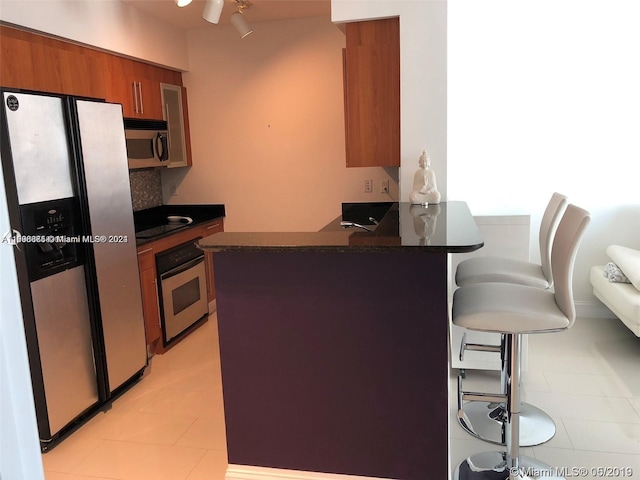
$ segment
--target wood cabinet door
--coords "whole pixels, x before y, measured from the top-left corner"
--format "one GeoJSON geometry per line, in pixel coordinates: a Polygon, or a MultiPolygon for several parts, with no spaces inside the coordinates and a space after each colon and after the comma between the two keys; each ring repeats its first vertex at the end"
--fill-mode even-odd
{"type": "Polygon", "coordinates": [[[106,81],[107,101],[122,104],[123,108],[123,116],[127,118],[142,118],[158,120],[163,120],[163,114],[160,96],[160,84],[156,71],[157,67],[109,54],[107,62],[108,67],[105,75],[106,81]],[[156,78],[149,78],[154,74],[156,78]]]}
{"type": "Polygon", "coordinates": [[[7,30],[3,28],[0,32],[0,85],[4,87],[14,88],[37,89],[40,79],[36,77],[32,60],[31,51],[31,43],[25,40],[18,39],[7,35],[7,30]]]}
{"type": "Polygon", "coordinates": [[[134,81],[138,81],[138,94],[140,106],[139,116],[142,118],[159,120],[163,119],[163,108],[161,98],[160,84],[164,76],[161,68],[139,62],[135,62],[135,76],[134,81]]]}
{"type": "Polygon", "coordinates": [[[136,117],[138,109],[135,96],[135,87],[134,83],[135,74],[133,61],[113,55],[107,55],[105,75],[106,91],[107,95],[106,100],[113,103],[120,103],[123,108],[123,116],[129,118],[136,117]]]}
{"type": "Polygon", "coordinates": [[[190,127],[188,110],[187,91],[185,87],[181,87],[182,93],[182,107],[183,115],[184,137],[186,148],[187,161],[186,165],[191,167],[192,163],[192,153],[190,137],[190,127]]]}
{"type": "Polygon", "coordinates": [[[399,28],[397,18],[364,22],[356,22],[347,25],[347,45],[343,54],[345,117],[345,138],[347,163],[347,167],[378,166],[400,166],[400,93],[399,28]]]}
{"type": "MultiPolygon", "coordinates": [[[[214,262],[214,254],[210,252],[205,252],[205,263],[207,279],[207,284],[208,302],[212,302],[216,298],[215,291],[214,262]]],[[[204,238],[213,234],[224,231],[223,219],[219,219],[219,220],[209,225],[202,226],[201,235],[204,238]]]]}
{"type": "Polygon", "coordinates": [[[186,94],[186,90],[182,86],[163,83],[160,86],[164,116],[167,123],[169,139],[169,168],[187,166],[191,165],[190,158],[188,154],[187,141],[187,132],[185,126],[185,119],[183,94],[186,94]]]}
{"type": "Polygon", "coordinates": [[[150,353],[155,353],[162,337],[160,318],[158,290],[155,257],[155,252],[153,248],[147,248],[138,253],[138,257],[143,311],[145,326],[145,332],[147,345],[150,353]]]}

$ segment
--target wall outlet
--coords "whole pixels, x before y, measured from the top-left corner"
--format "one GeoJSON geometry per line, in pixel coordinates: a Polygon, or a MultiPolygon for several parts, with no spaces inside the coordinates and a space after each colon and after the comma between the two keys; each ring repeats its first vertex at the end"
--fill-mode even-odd
{"type": "Polygon", "coordinates": [[[382,179],[380,182],[380,193],[389,193],[389,180],[387,179],[382,179]]]}
{"type": "Polygon", "coordinates": [[[372,193],[373,189],[373,180],[371,179],[365,179],[364,186],[364,192],[367,193],[372,193]]]}
{"type": "Polygon", "coordinates": [[[169,190],[170,196],[178,196],[178,189],[177,184],[173,183],[172,182],[169,186],[169,190]]]}

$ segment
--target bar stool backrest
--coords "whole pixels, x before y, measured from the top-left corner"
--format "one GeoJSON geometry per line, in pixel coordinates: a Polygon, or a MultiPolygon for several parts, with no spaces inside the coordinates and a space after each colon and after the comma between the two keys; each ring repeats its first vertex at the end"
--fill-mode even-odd
{"type": "Polygon", "coordinates": [[[573,323],[576,317],[572,286],[574,265],[579,245],[590,219],[590,213],[576,205],[569,204],[558,226],[553,243],[551,261],[555,287],[555,300],[557,305],[569,320],[569,328],[573,323]]]}
{"type": "Polygon", "coordinates": [[[552,273],[551,255],[553,239],[560,221],[568,203],[566,196],[556,192],[552,196],[546,208],[542,218],[539,234],[539,243],[542,271],[549,284],[549,289],[553,286],[554,279],[552,273]]]}

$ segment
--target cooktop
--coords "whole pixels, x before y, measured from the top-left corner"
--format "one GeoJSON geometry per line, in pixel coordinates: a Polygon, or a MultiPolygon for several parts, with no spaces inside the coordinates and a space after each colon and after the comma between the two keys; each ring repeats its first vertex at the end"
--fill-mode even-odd
{"type": "Polygon", "coordinates": [[[136,239],[145,239],[152,238],[165,233],[186,227],[188,224],[180,223],[175,224],[165,224],[143,230],[135,233],[136,239]]]}

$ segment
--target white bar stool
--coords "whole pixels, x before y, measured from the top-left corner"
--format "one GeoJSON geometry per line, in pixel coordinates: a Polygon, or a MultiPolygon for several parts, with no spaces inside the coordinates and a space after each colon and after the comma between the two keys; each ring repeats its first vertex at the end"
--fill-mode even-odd
{"type": "MultiPolygon", "coordinates": [[[[573,300],[572,281],[574,263],[579,244],[590,219],[589,212],[569,204],[560,222],[553,242],[551,260],[555,292],[534,287],[504,283],[479,283],[462,287],[454,293],[452,318],[453,324],[473,330],[505,334],[506,351],[505,392],[495,395],[481,394],[486,400],[506,404],[506,418],[504,425],[506,452],[490,452],[474,455],[466,459],[457,467],[454,479],[459,480],[491,479],[496,480],[517,480],[543,478],[561,478],[548,475],[553,471],[548,465],[520,455],[520,419],[522,412],[520,388],[521,339],[523,334],[549,333],[563,331],[571,327],[575,320],[575,308],[573,300]]],[[[474,399],[471,393],[467,399],[474,399]]]]}
{"type": "Polygon", "coordinates": [[[543,215],[539,232],[539,245],[541,260],[541,264],[495,256],[475,257],[462,261],[456,269],[455,281],[457,285],[461,287],[466,285],[489,282],[500,282],[533,286],[545,289],[552,288],[553,280],[551,260],[551,248],[554,236],[567,204],[567,197],[556,192],[552,196],[543,215]]]}
{"type": "MultiPolygon", "coordinates": [[[[494,256],[471,258],[460,263],[456,270],[456,283],[460,286],[489,282],[500,282],[549,289],[553,284],[551,257],[551,247],[558,225],[567,205],[567,197],[556,192],[552,196],[544,212],[539,232],[539,244],[541,259],[541,264],[494,256]]],[[[504,403],[493,401],[492,396],[479,393],[464,392],[467,403],[463,403],[462,376],[458,377],[458,421],[462,428],[472,435],[488,442],[505,445],[504,425],[506,418],[506,408],[504,403]]],[[[549,440],[555,435],[556,429],[555,423],[544,411],[530,404],[522,403],[520,438],[520,446],[532,446],[541,444],[549,440]]],[[[502,335],[501,345],[470,344],[466,342],[466,335],[463,335],[460,352],[461,361],[466,350],[500,353],[502,362],[501,371],[501,386],[502,394],[506,394],[506,374],[509,344],[505,340],[505,335],[502,335]]]]}

